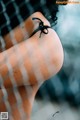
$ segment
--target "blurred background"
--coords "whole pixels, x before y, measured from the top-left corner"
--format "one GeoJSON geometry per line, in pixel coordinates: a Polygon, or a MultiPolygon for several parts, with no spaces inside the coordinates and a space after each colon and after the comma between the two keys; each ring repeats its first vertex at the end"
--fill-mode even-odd
{"type": "Polygon", "coordinates": [[[59,11],[57,15],[58,19],[58,23],[57,24],[53,29],[55,29],[55,30],[59,36],[63,46],[64,50],[64,63],[62,68],[58,74],[47,81],[42,85],[38,92],[36,96],[36,99],[34,103],[32,114],[32,120],[80,120],[80,4],[69,4],[65,6],[61,5],[59,7],[59,11]],[[53,117],[53,114],[58,111],[60,112],[53,117]]]}

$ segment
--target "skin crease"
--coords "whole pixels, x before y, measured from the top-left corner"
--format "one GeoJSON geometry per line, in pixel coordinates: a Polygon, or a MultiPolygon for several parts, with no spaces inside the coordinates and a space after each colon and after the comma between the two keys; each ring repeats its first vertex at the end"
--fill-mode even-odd
{"type": "MultiPolygon", "coordinates": [[[[48,29],[49,33],[47,35],[43,34],[41,36],[39,39],[40,31],[36,33],[36,34],[29,38],[28,39],[29,35],[24,42],[24,37],[21,32],[21,28],[19,27],[18,27],[13,30],[14,32],[15,38],[17,42],[17,44],[13,46],[14,45],[10,42],[11,40],[10,34],[7,34],[4,38],[6,41],[6,48],[7,50],[0,53],[0,74],[3,79],[5,79],[4,84],[8,94],[8,99],[11,106],[12,115],[14,120],[21,120],[20,114],[19,110],[15,104],[17,102],[12,88],[13,86],[11,82],[11,78],[8,73],[9,73],[9,69],[7,63],[6,61],[5,63],[5,59],[8,59],[9,63],[10,63],[13,70],[13,75],[17,84],[18,87],[17,87],[22,99],[22,103],[20,107],[22,109],[23,109],[26,114],[28,118],[25,120],[30,120],[30,118],[33,102],[37,91],[42,83],[46,80],[53,76],[61,69],[63,62],[64,55],[63,54],[63,49],[59,38],[54,30],[50,29],[48,29]],[[24,81],[21,69],[23,68],[25,68],[25,70],[28,75],[27,79],[25,76],[26,81],[25,83],[26,87],[24,86],[23,81],[24,81]],[[31,90],[30,94],[28,97],[27,93],[31,90]],[[4,56],[7,52],[7,56],[6,57],[4,56]],[[8,76],[5,78],[6,74],[8,76]],[[19,63],[20,62],[22,63],[19,63]],[[21,68],[20,67],[21,65],[21,68]]],[[[31,21],[30,21],[32,17],[34,16],[40,18],[43,22],[44,20],[45,25],[49,25],[50,27],[50,24],[46,19],[40,12],[36,12],[25,21],[25,29],[29,30],[29,34],[30,36],[33,30],[36,29],[39,23],[36,24],[35,22],[31,21]],[[29,21],[32,23],[28,24],[27,21],[29,22],[29,21]],[[31,27],[29,26],[30,24],[31,26],[31,27]]],[[[5,104],[2,99],[3,99],[3,92],[4,91],[0,90],[0,111],[7,111],[5,104]]]]}

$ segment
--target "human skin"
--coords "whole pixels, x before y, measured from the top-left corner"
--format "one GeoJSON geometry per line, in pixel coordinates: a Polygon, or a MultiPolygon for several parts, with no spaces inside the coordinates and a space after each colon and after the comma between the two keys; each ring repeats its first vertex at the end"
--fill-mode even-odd
{"type": "MultiPolygon", "coordinates": [[[[8,99],[6,99],[4,100],[6,101],[3,101],[3,97],[6,95],[3,94],[3,90],[0,90],[0,112],[6,112],[7,110],[7,108],[5,102],[7,102],[7,100],[8,100],[10,106],[11,112],[12,119],[11,117],[10,119],[10,113],[9,116],[10,120],[30,120],[31,114],[31,112],[35,96],[38,89],[38,85],[37,84],[33,86],[23,86],[17,87],[18,92],[21,98],[21,103],[19,100],[18,102],[15,93],[16,95],[16,91],[14,92],[15,91],[11,88],[6,89],[8,95],[8,99]],[[26,116],[26,118],[24,118],[24,116],[23,117],[22,119],[21,116],[22,115],[27,115],[26,116]],[[28,95],[29,89],[30,91],[30,95],[28,95]],[[22,112],[20,115],[20,110],[22,110],[22,112]]],[[[18,95],[17,97],[19,97],[18,95]]],[[[9,108],[8,109],[9,111],[9,108]]]]}
{"type": "Polygon", "coordinates": [[[43,82],[44,81],[48,79],[58,72],[60,69],[62,65],[63,61],[63,53],[62,46],[59,39],[56,34],[52,29],[49,29],[49,33],[47,35],[43,35],[41,39],[40,37],[39,39],[40,31],[38,32],[30,38],[25,41],[18,44],[5,51],[1,53],[0,54],[0,74],[2,78],[4,81],[4,85],[6,88],[11,87],[13,86],[11,82],[11,77],[12,79],[13,76],[17,84],[17,86],[19,86],[23,85],[23,79],[26,79],[25,84],[26,85],[32,85],[37,84],[38,81],[39,83],[41,78],[43,82]],[[22,76],[22,71],[24,67],[24,70],[26,73],[24,78],[24,73],[22,76]],[[11,76],[11,70],[12,72],[12,77],[11,76]],[[36,75],[39,74],[39,76],[36,75]],[[8,67],[10,66],[11,68],[8,67]]]}
{"type": "MultiPolygon", "coordinates": [[[[17,43],[16,46],[9,42],[6,43],[6,50],[0,53],[0,76],[4,81],[3,83],[7,91],[8,95],[9,102],[11,106],[11,110],[13,114],[13,116],[15,116],[14,120],[20,120],[20,114],[16,106],[15,105],[16,101],[15,99],[16,99],[12,89],[13,85],[11,81],[11,79],[16,81],[15,87],[17,86],[18,89],[22,99],[22,104],[24,107],[22,107],[28,116],[27,120],[30,120],[31,111],[33,102],[35,95],[41,84],[46,80],[52,77],[53,76],[61,69],[63,62],[64,55],[63,54],[63,49],[59,38],[55,31],[50,28],[48,29],[49,33],[46,35],[44,34],[43,33],[39,39],[40,31],[39,31],[34,35],[31,37],[24,40],[24,36],[21,36],[20,32],[20,28],[15,28],[14,30],[14,34],[16,34],[15,41],[16,39],[17,43]],[[30,95],[25,98],[26,94],[26,92],[29,92],[30,91],[30,87],[35,89],[32,89],[30,95]],[[29,100],[28,102],[29,96],[32,103],[32,104],[29,104],[29,100]],[[13,109],[14,105],[17,109],[13,109]],[[28,90],[26,91],[25,88],[28,90]],[[23,85],[26,85],[26,88],[25,86],[23,85]],[[19,36],[20,34],[20,38],[19,36]],[[12,73],[11,71],[12,69],[12,73]],[[15,100],[15,104],[14,102],[15,100]],[[25,107],[25,109],[23,108],[25,107]]],[[[45,25],[49,25],[50,27],[50,24],[43,15],[39,12],[38,12],[34,14],[36,15],[34,16],[43,20],[45,25]]],[[[3,101],[2,101],[0,105],[0,111],[7,111],[3,101]]],[[[1,101],[4,95],[2,90],[0,90],[0,101],[1,101]]],[[[7,41],[11,41],[10,35],[8,34],[5,40],[7,41]]],[[[32,32],[31,30],[33,29],[29,28],[29,24],[27,24],[27,28],[31,29],[30,30],[30,36],[32,32]]],[[[36,25],[37,27],[39,23],[36,24],[32,23],[33,24],[33,28],[35,28],[36,25]]]]}
{"type": "Polygon", "coordinates": [[[29,17],[22,23],[22,26],[20,26],[20,25],[15,28],[8,34],[4,36],[5,48],[6,49],[7,49],[18,43],[19,43],[29,38],[33,32],[39,25],[39,21],[38,20],[34,20],[33,22],[32,18],[35,17],[39,17],[42,21],[46,21],[44,23],[44,25],[49,25],[50,27],[50,24],[48,20],[43,16],[41,12],[36,12],[34,13],[29,17]],[[12,37],[14,36],[15,40],[17,42],[13,43],[12,41],[12,37]],[[13,36],[12,35],[11,37],[11,33],[14,35],[13,36]]]}

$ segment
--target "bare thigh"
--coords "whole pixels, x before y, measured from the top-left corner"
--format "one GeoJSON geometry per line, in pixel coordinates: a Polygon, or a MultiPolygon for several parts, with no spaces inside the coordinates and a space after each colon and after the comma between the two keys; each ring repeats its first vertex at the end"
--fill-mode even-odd
{"type": "Polygon", "coordinates": [[[22,23],[21,22],[22,26],[20,25],[15,28],[10,32],[6,35],[4,36],[3,37],[5,45],[5,49],[8,49],[16,44],[17,44],[29,38],[30,36],[33,32],[38,26],[39,25],[39,21],[33,21],[32,19],[33,17],[37,17],[41,19],[44,23],[45,24],[47,25],[48,23],[50,25],[47,19],[43,16],[41,12],[36,12],[34,13],[29,17],[22,23]]]}
{"type": "Polygon", "coordinates": [[[21,116],[24,115],[23,117],[23,119],[25,115],[27,117],[23,120],[30,120],[31,113],[34,99],[37,91],[39,87],[38,85],[33,85],[35,86],[25,86],[17,87],[17,90],[15,87],[14,91],[12,88],[8,89],[6,89],[7,93],[7,97],[6,99],[2,99],[5,98],[6,95],[3,91],[5,90],[0,90],[0,112],[9,112],[10,109],[9,118],[11,114],[11,117],[15,120],[22,120],[21,116]],[[22,111],[23,111],[23,113],[19,112],[22,111]]]}

